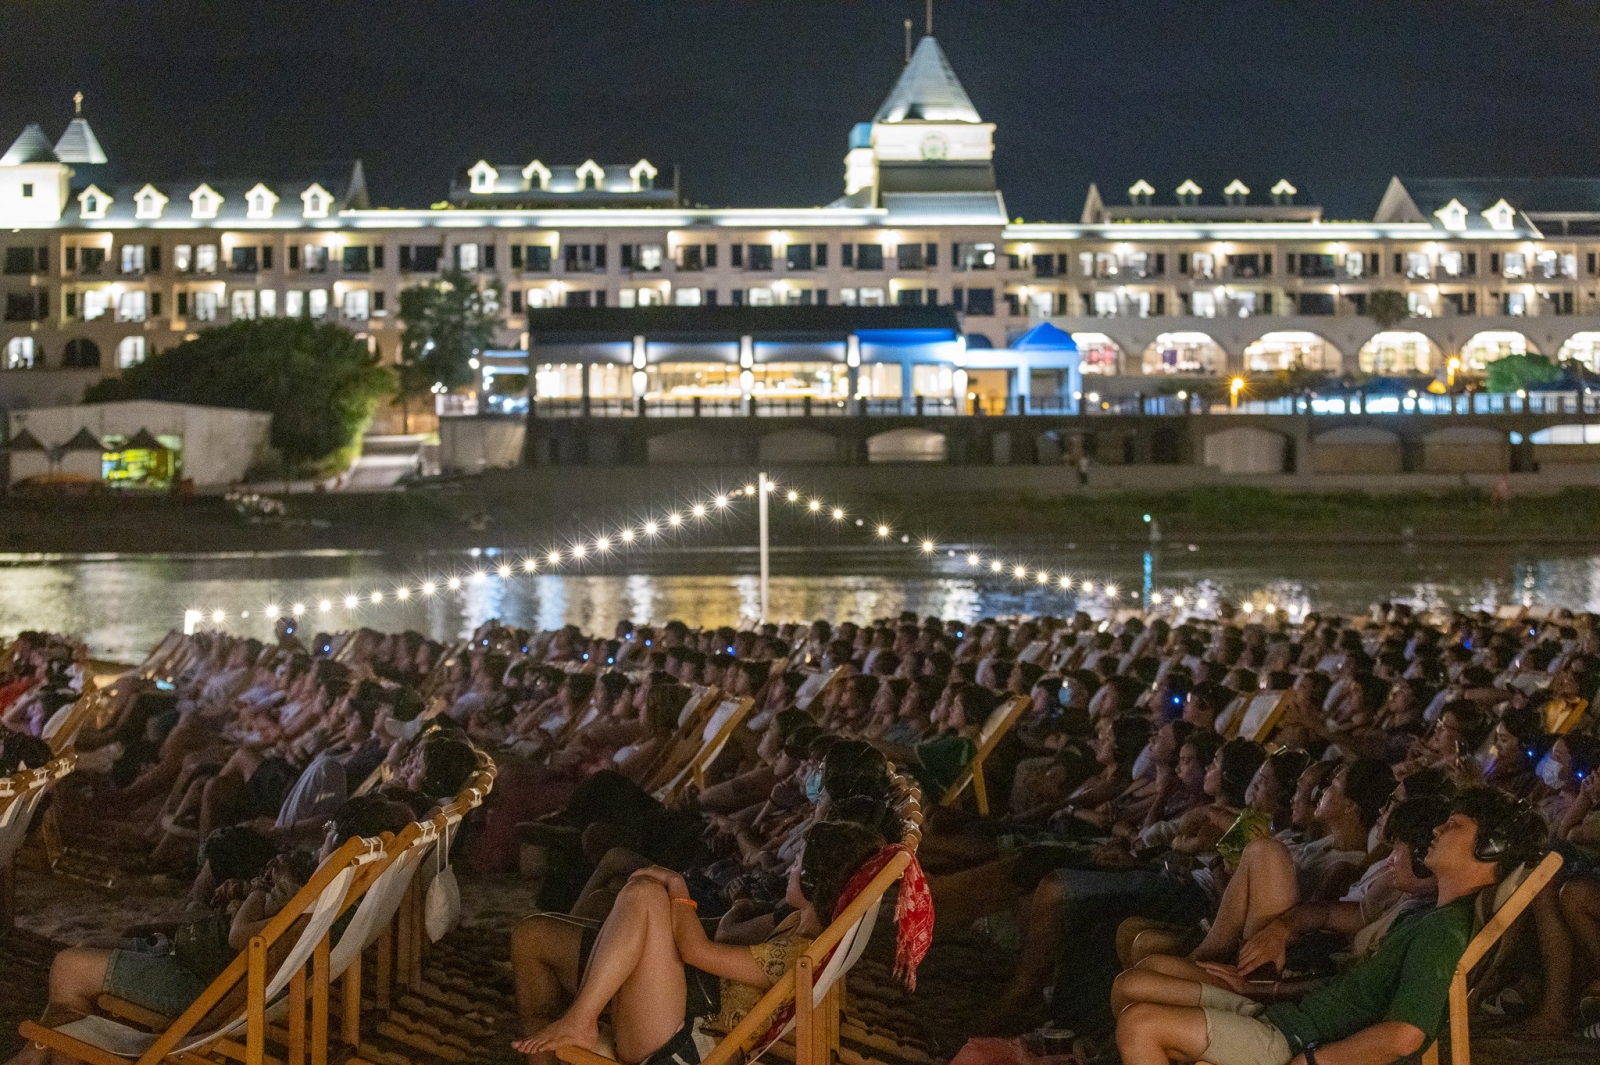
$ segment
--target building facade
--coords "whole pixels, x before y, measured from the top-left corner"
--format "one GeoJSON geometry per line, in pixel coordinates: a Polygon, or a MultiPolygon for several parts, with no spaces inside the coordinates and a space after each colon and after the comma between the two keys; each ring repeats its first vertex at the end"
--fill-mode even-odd
{"type": "MultiPolygon", "coordinates": [[[[423,209],[372,204],[360,163],[295,174],[200,174],[184,180],[119,176],[81,113],[55,143],[31,124],[0,159],[4,318],[0,323],[0,406],[75,402],[85,385],[215,324],[292,314],[342,321],[388,360],[399,353],[398,293],[454,267],[502,288],[500,342],[506,350],[537,350],[541,311],[553,307],[886,306],[951,308],[961,327],[946,373],[861,368],[849,385],[863,398],[997,398],[1075,388],[1058,363],[1036,368],[1013,342],[1046,320],[1074,340],[1085,390],[1150,390],[1153,380],[1297,369],[1396,376],[1475,374],[1504,354],[1538,353],[1600,369],[1600,180],[1392,179],[1360,221],[1333,220],[1289,179],[1185,181],[1168,191],[1138,179],[1125,190],[1063,194],[1063,222],[1011,222],[995,172],[993,126],[980,118],[934,38],[923,38],[875,118],[850,131],[842,196],[824,206],[710,210],[686,205],[675,171],[644,161],[569,165],[481,160],[454,175],[446,202],[423,209]]],[[[526,368],[539,398],[737,395],[749,388],[794,396],[837,388],[840,377],[825,360],[746,378],[690,351],[679,364],[647,367],[643,378],[596,363],[538,363],[526,368]]]]}

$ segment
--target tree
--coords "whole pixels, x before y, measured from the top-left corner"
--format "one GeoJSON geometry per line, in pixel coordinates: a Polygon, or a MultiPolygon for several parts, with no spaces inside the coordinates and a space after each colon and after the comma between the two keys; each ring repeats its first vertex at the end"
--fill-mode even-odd
{"type": "Polygon", "coordinates": [[[1391,290],[1381,290],[1371,294],[1367,302],[1367,316],[1385,330],[1410,316],[1409,304],[1404,293],[1391,290]]]}
{"type": "Polygon", "coordinates": [[[1560,380],[1564,372],[1548,358],[1540,355],[1509,355],[1488,363],[1486,378],[1486,391],[1498,393],[1509,393],[1525,390],[1533,390],[1560,380]]]}
{"type": "Polygon", "coordinates": [[[290,472],[332,472],[346,468],[358,452],[360,438],[380,401],[394,389],[393,376],[363,342],[341,326],[302,319],[243,320],[201,332],[197,337],[152,355],[144,362],[90,387],[85,398],[91,402],[148,399],[263,411],[273,415],[271,440],[290,472]]]}
{"type": "Polygon", "coordinates": [[[468,361],[493,345],[502,290],[497,280],[481,289],[474,278],[459,270],[450,270],[434,282],[405,289],[400,294],[399,315],[405,326],[402,336],[399,394],[404,408],[407,398],[427,393],[436,383],[450,389],[469,384],[475,379],[468,361]]]}

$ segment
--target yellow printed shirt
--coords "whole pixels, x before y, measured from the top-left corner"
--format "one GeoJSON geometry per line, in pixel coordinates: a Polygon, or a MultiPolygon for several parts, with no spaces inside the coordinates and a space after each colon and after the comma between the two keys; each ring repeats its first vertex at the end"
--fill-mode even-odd
{"type": "MultiPolygon", "coordinates": [[[[772,984],[776,984],[796,963],[799,957],[811,944],[812,938],[798,933],[800,913],[793,913],[777,926],[767,940],[748,948],[772,984]]],[[[720,986],[720,1007],[716,1023],[722,1031],[732,1031],[759,1002],[766,990],[724,978],[720,986]]]]}

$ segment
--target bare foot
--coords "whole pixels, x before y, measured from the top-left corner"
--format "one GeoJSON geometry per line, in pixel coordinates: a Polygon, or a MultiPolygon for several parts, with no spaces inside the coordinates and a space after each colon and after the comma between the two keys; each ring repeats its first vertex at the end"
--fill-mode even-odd
{"type": "Polygon", "coordinates": [[[565,1046],[576,1046],[595,1051],[599,1044],[598,1024],[595,1018],[577,1018],[568,1013],[533,1035],[513,1043],[514,1050],[529,1055],[554,1052],[565,1046]]]}

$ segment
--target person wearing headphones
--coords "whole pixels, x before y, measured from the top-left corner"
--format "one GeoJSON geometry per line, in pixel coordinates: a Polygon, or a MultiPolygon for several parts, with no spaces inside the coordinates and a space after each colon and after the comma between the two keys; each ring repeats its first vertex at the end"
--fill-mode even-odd
{"type": "Polygon", "coordinates": [[[1165,956],[1148,958],[1116,980],[1112,1005],[1118,1015],[1116,1037],[1123,1065],[1165,1065],[1170,1061],[1205,1061],[1215,1065],[1380,1065],[1418,1053],[1434,1039],[1447,1018],[1449,984],[1474,931],[1477,895],[1521,864],[1537,861],[1544,833],[1530,807],[1490,788],[1471,788],[1453,800],[1450,816],[1436,830],[1424,863],[1437,882],[1437,905],[1399,919],[1371,955],[1292,1002],[1276,981],[1252,981],[1234,965],[1202,964],[1165,956]]]}

